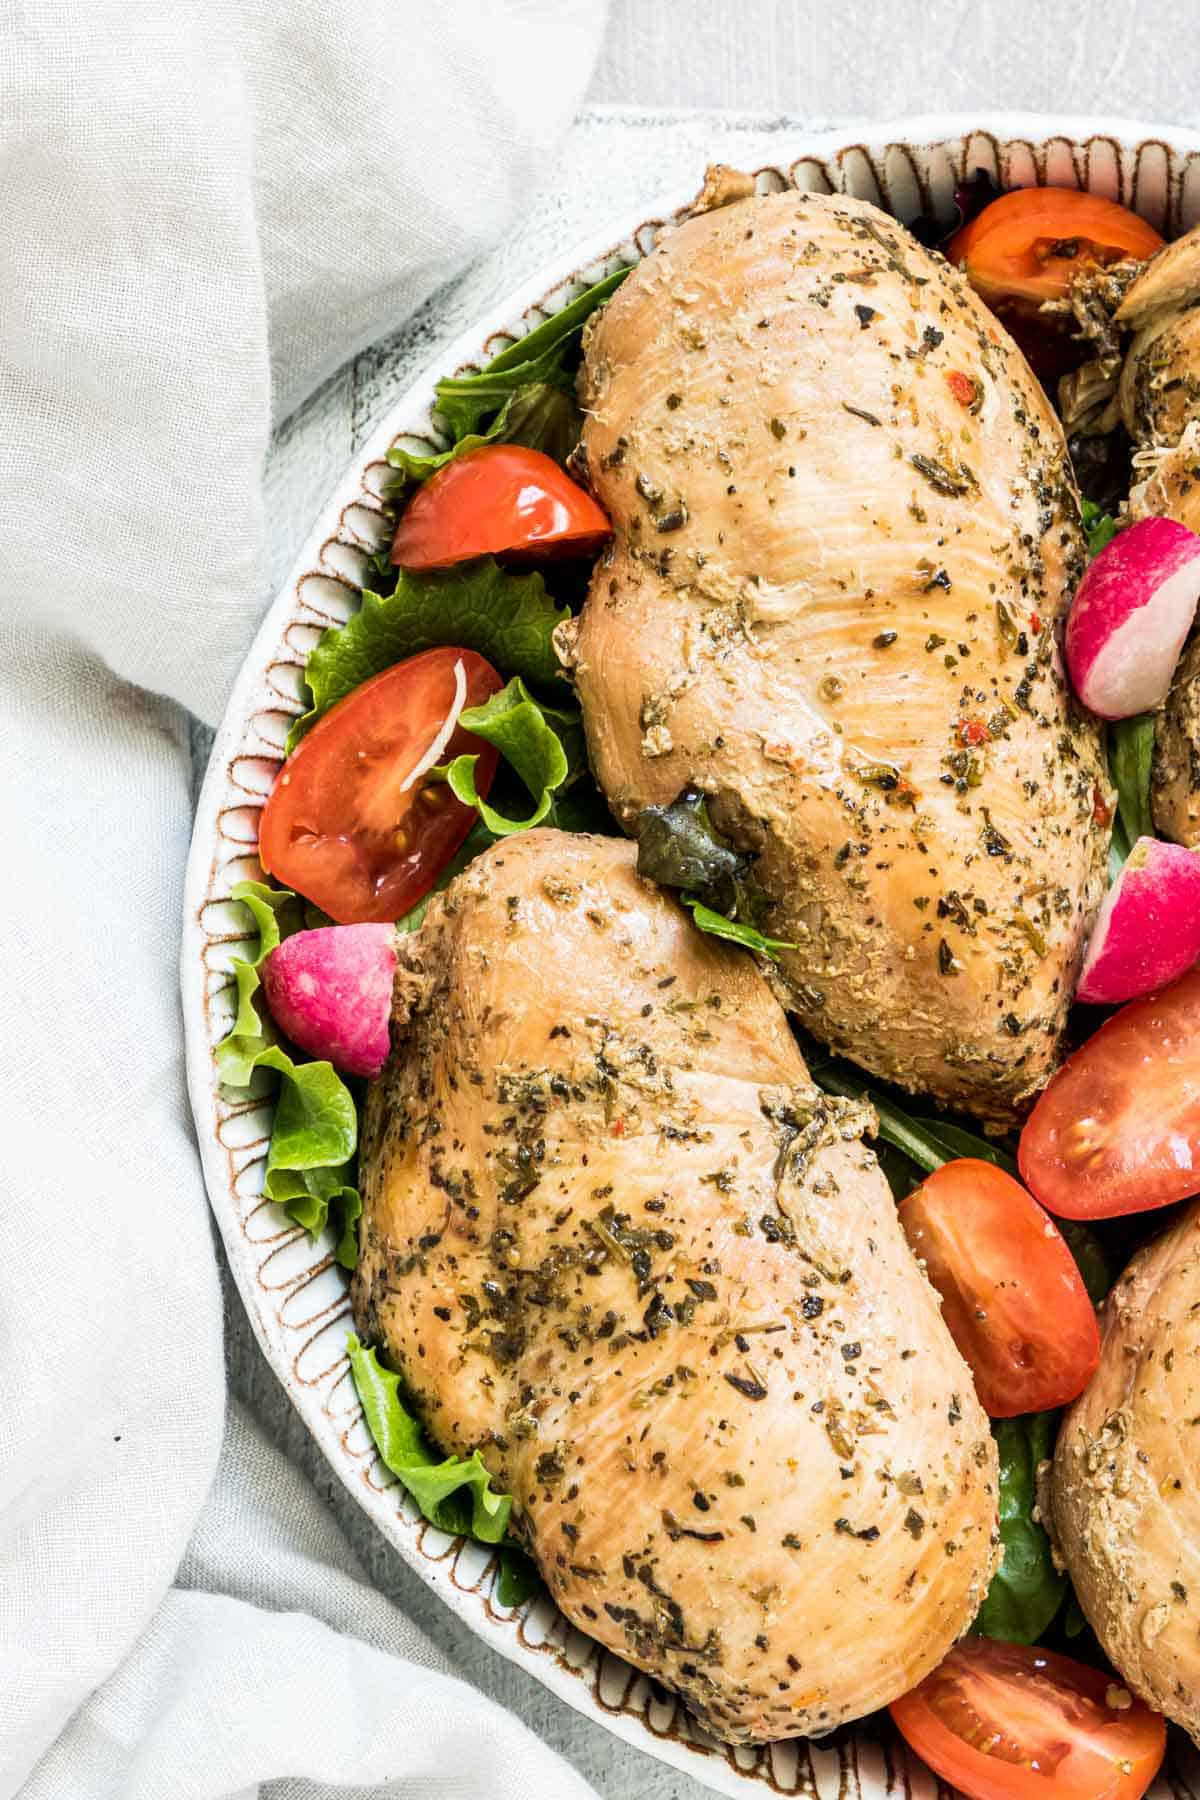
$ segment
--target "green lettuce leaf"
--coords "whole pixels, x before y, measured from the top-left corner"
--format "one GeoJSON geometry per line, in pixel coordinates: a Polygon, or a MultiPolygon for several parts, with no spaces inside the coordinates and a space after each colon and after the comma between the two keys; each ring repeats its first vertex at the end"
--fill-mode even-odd
{"type": "Polygon", "coordinates": [[[503,406],[513,392],[537,384],[572,391],[583,327],[590,315],[609,298],[630,271],[625,267],[602,279],[552,317],[502,351],[477,373],[446,378],[437,383],[435,409],[458,441],[478,432],[485,421],[503,406]]]}
{"type": "Polygon", "coordinates": [[[489,556],[447,570],[419,576],[400,571],[394,592],[385,596],[364,591],[361,609],[342,626],[328,628],[311,651],[304,674],[310,696],[309,710],[293,725],[287,744],[289,752],[317,719],[364,681],[396,663],[434,646],[453,645],[472,649],[509,674],[518,676],[533,688],[553,688],[560,666],[551,641],[554,628],[570,616],[569,608],[557,606],[539,574],[509,575],[489,556]]]}
{"type": "Polygon", "coordinates": [[[792,943],[767,936],[755,927],[725,916],[706,905],[695,895],[685,893],[680,896],[684,905],[690,909],[694,923],[701,931],[738,944],[766,957],[772,961],[777,961],[779,951],[797,947],[792,943]]]}
{"type": "Polygon", "coordinates": [[[400,1399],[400,1377],[380,1364],[376,1353],[351,1334],[347,1346],[354,1382],[372,1439],[384,1463],[416,1501],[425,1519],[452,1535],[468,1535],[491,1545],[504,1539],[512,1506],[511,1497],[492,1492],[489,1473],[476,1450],[470,1458],[450,1457],[439,1462],[426,1445],[419,1424],[400,1399]]]}
{"type": "Polygon", "coordinates": [[[1115,536],[1118,528],[1115,520],[1095,502],[1085,499],[1081,502],[1081,517],[1090,557],[1094,558],[1115,536]]]}
{"type": "Polygon", "coordinates": [[[991,1422],[999,1454],[999,1526],[1003,1557],[972,1628],[977,1633],[1003,1641],[1032,1644],[1041,1637],[1057,1613],[1067,1590],[1067,1576],[1055,1569],[1046,1532],[1033,1515],[1036,1507],[1035,1475],[1038,1464],[1051,1456],[1058,1413],[1044,1412],[991,1422]]]}
{"type": "Polygon", "coordinates": [[[583,763],[582,730],[578,714],[541,706],[532,699],[520,678],[515,676],[505,688],[478,707],[465,709],[460,716],[459,725],[495,746],[518,776],[536,805],[526,819],[507,818],[477,794],[474,778],[478,754],[463,754],[438,771],[461,802],[475,808],[493,840],[532,828],[551,815],[555,793],[583,763]]]}
{"type": "Polygon", "coordinates": [[[357,1221],[362,1204],[352,1176],[357,1143],[357,1109],[349,1089],[328,1061],[295,1061],[279,1043],[273,1025],[259,1015],[260,964],[291,931],[302,927],[304,914],[296,894],[253,882],[236,883],[231,896],[249,909],[260,935],[253,959],[235,958],[232,966],[239,1001],[232,1029],[213,1052],[220,1081],[234,1088],[246,1087],[257,1069],[267,1069],[280,1076],[274,1122],[264,1178],[264,1193],[316,1237],[333,1217],[338,1261],[352,1269],[357,1259],[357,1221]]]}
{"type": "Polygon", "coordinates": [[[389,498],[405,494],[412,485],[420,484],[457,457],[488,444],[513,443],[542,451],[563,465],[578,442],[583,416],[571,392],[548,383],[534,382],[509,394],[497,416],[484,432],[470,432],[443,450],[424,454],[411,452],[397,445],[387,452],[388,463],[401,472],[401,478],[390,489],[389,498]]]}

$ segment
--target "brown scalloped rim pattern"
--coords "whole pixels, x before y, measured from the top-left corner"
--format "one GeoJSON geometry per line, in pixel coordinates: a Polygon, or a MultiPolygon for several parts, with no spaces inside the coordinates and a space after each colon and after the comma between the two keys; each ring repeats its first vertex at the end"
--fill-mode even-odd
{"type": "MultiPolygon", "coordinates": [[[[898,1746],[868,1726],[818,1745],[795,1740],[757,1749],[732,1749],[715,1741],[658,1685],[570,1626],[546,1596],[509,1612],[495,1595],[496,1560],[477,1544],[449,1538],[428,1525],[375,1458],[349,1374],[343,1343],[350,1321],[347,1277],[334,1261],[329,1242],[313,1243],[261,1194],[272,1109],[267,1091],[236,1098],[216,1087],[210,1053],[232,1022],[230,959],[245,943],[245,922],[228,897],[236,880],[262,876],[256,856],[258,814],[281,762],[287,730],[301,709],[300,672],[322,629],[345,620],[357,605],[365,556],[380,544],[385,522],[380,498],[390,471],[382,458],[368,456],[359,472],[357,492],[281,595],[250,658],[260,657],[261,678],[242,720],[233,754],[206,778],[219,789],[211,844],[194,846],[188,890],[194,923],[185,952],[184,987],[201,1001],[187,1009],[188,1038],[200,1040],[210,1090],[196,1106],[211,1199],[261,1345],[339,1474],[399,1551],[476,1631],[582,1710],[639,1746],[732,1796],[769,1792],[821,1800],[931,1800],[937,1783],[898,1746]],[[190,983],[186,957],[194,950],[203,964],[190,983]]],[[[1131,205],[1169,235],[1200,218],[1200,152],[1175,150],[1164,138],[1004,138],[980,130],[931,143],[849,144],[835,151],[757,170],[758,190],[850,191],[904,217],[949,211],[953,186],[971,168],[986,167],[1002,185],[1084,185],[1131,205]]],[[[623,240],[611,244],[477,347],[480,361],[554,312],[599,275],[646,254],[676,213],[640,220],[623,240]]],[[[1200,1758],[1186,1746],[1172,1760],[1168,1788],[1179,1800],[1200,1800],[1200,1758]]],[[[395,409],[393,441],[434,442],[429,414],[410,398],[395,409]]]]}

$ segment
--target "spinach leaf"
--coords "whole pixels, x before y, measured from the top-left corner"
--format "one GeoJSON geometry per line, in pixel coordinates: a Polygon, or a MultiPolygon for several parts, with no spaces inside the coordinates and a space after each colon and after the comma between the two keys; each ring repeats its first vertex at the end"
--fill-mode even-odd
{"type": "Polygon", "coordinates": [[[494,357],[481,372],[445,378],[437,383],[435,409],[458,441],[480,431],[481,424],[502,407],[512,393],[538,383],[572,392],[584,323],[606,301],[631,271],[623,267],[592,286],[568,305],[494,357]]]}
{"type": "Polygon", "coordinates": [[[1108,1253],[1097,1234],[1081,1222],[1059,1218],[1055,1221],[1074,1258],[1093,1306],[1098,1306],[1112,1287],[1117,1272],[1108,1253]]]}
{"type": "Polygon", "coordinates": [[[471,431],[441,451],[421,454],[394,445],[387,453],[387,461],[402,473],[399,480],[390,487],[388,498],[402,497],[411,486],[421,483],[457,457],[488,444],[511,443],[539,450],[563,465],[578,442],[583,418],[572,393],[546,382],[533,382],[510,393],[492,423],[483,432],[471,431]]]}
{"type": "Polygon", "coordinates": [[[991,1423],[999,1454],[999,1512],[1002,1559],[972,1629],[979,1634],[1005,1641],[1027,1644],[1036,1642],[1056,1615],[1067,1590],[1067,1576],[1054,1568],[1048,1536],[1033,1515],[1036,1507],[1035,1475],[1039,1463],[1051,1456],[1058,1413],[1043,1412],[991,1423]]]}
{"type": "Polygon", "coordinates": [[[541,574],[509,575],[489,556],[421,577],[400,570],[394,591],[386,596],[364,591],[361,609],[343,625],[326,630],[312,650],[304,673],[310,696],[310,708],[293,726],[287,744],[289,752],[317,719],[360,684],[394,664],[433,646],[454,645],[474,650],[510,675],[518,675],[533,688],[558,687],[559,664],[551,634],[571,614],[546,592],[541,574]]]}
{"type": "Polygon", "coordinates": [[[454,1456],[439,1461],[427,1446],[417,1420],[400,1399],[400,1377],[380,1364],[375,1350],[364,1346],[353,1334],[346,1341],[352,1374],[369,1430],[382,1461],[417,1502],[423,1516],[440,1529],[454,1535],[469,1535],[484,1543],[497,1544],[504,1538],[512,1505],[511,1497],[493,1492],[490,1474],[476,1449],[468,1459],[454,1456]]]}
{"type": "Polygon", "coordinates": [[[639,874],[662,885],[698,892],[720,911],[744,904],[750,878],[752,858],[733,849],[716,830],[709,819],[705,797],[695,790],[686,790],[667,807],[651,806],[640,811],[633,825],[638,847],[637,869],[639,874]]]}
{"type": "Polygon", "coordinates": [[[979,1157],[1016,1175],[1016,1163],[1009,1153],[994,1142],[982,1137],[960,1124],[911,1116],[896,1100],[872,1087],[868,1080],[856,1070],[808,1041],[802,1045],[811,1077],[824,1091],[844,1097],[866,1101],[875,1111],[879,1124],[879,1137],[926,1174],[959,1157],[979,1157]]]}
{"type": "Polygon", "coordinates": [[[512,1543],[505,1543],[499,1550],[499,1573],[496,1590],[497,1601],[504,1607],[517,1607],[538,1593],[543,1586],[534,1561],[512,1543]]]}
{"type": "Polygon", "coordinates": [[[1151,712],[1111,723],[1108,729],[1108,751],[1110,772],[1118,794],[1118,822],[1123,840],[1122,862],[1139,836],[1154,836],[1150,794],[1151,775],[1156,731],[1156,716],[1151,712]]]}
{"type": "Polygon", "coordinates": [[[768,936],[762,929],[773,904],[753,877],[754,856],[733,849],[710,821],[704,794],[688,789],[669,805],[643,808],[633,825],[638,847],[637,872],[644,877],[680,890],[698,928],[776,960],[779,950],[795,948],[794,944],[768,936]]]}
{"type": "Polygon", "coordinates": [[[281,1045],[270,1022],[259,1017],[259,966],[284,937],[304,923],[297,895],[253,882],[240,882],[232,889],[232,897],[248,908],[259,931],[259,943],[252,959],[236,958],[232,964],[239,1003],[233,1025],[213,1054],[222,1084],[237,1088],[248,1086],[256,1069],[268,1069],[280,1077],[263,1191],[315,1237],[333,1220],[337,1260],[350,1269],[357,1261],[357,1221],[362,1209],[353,1169],[357,1145],[357,1113],[353,1095],[328,1061],[295,1061],[281,1045]]]}

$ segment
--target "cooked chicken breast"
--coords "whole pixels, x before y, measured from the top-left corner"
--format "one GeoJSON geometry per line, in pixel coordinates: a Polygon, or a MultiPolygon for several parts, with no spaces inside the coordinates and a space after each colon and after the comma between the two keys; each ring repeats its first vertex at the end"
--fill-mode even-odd
{"type": "Polygon", "coordinates": [[[1053,1521],[1081,1606],[1109,1658],[1133,1690],[1200,1741],[1200,1204],[1192,1203],[1173,1226],[1137,1256],[1104,1305],[1101,1365],[1088,1388],[1068,1413],[1059,1436],[1053,1472],[1053,1521]]]}
{"type": "Polygon", "coordinates": [[[401,1371],[432,1436],[449,1451],[482,1450],[558,1603],[575,1624],[675,1689],[718,1736],[741,1742],[826,1731],[901,1694],[933,1667],[972,1620],[993,1570],[997,1467],[992,1437],[932,1292],[907,1249],[887,1186],[862,1136],[866,1112],[814,1089],[779,1006],[750,955],[697,933],[680,907],[637,877],[630,844],[541,830],[495,845],[434,899],[420,934],[404,943],[391,1060],[368,1098],[362,1165],[364,1213],[353,1304],[359,1327],[401,1371]]]}
{"type": "Polygon", "coordinates": [[[582,382],[586,471],[614,523],[615,541],[596,569],[582,620],[562,635],[584,712],[593,765],[622,824],[694,787],[709,796],[709,816],[738,848],[759,853],[755,873],[773,902],[770,932],[797,945],[781,962],[790,1005],[822,1040],[900,1085],[1006,1123],[1053,1069],[1082,944],[1103,891],[1110,796],[1095,729],[1072,710],[1059,657],[1058,625],[1083,559],[1077,507],[1059,424],[1019,352],[956,273],[868,203],[791,192],[741,201],[685,222],[632,272],[590,331],[582,382]]]}

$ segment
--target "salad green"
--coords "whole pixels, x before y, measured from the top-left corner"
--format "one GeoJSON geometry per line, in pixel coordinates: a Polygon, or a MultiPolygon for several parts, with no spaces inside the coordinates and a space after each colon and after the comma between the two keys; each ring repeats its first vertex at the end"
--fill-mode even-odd
{"type": "Polygon", "coordinates": [[[233,964],[238,1004],[231,1030],[214,1051],[219,1078],[228,1087],[247,1088],[257,1070],[264,1069],[279,1075],[279,1088],[263,1190],[314,1236],[332,1219],[337,1236],[336,1256],[343,1266],[353,1267],[357,1259],[357,1223],[362,1203],[353,1177],[358,1127],[356,1102],[345,1082],[328,1061],[296,1061],[283,1049],[270,1022],[259,1014],[260,965],[287,935],[303,926],[303,911],[295,894],[246,880],[235,885],[231,896],[249,910],[259,933],[258,947],[252,958],[235,958],[233,964]]]}
{"type": "Polygon", "coordinates": [[[459,725],[496,747],[520,779],[535,803],[531,816],[517,820],[504,816],[477,793],[474,781],[478,754],[463,754],[439,770],[459,801],[474,808],[494,839],[535,827],[552,815],[555,793],[586,765],[581,721],[577,713],[540,706],[532,699],[519,676],[512,677],[507,686],[482,705],[463,711],[459,725]]]}
{"type": "Polygon", "coordinates": [[[369,1432],[382,1461],[413,1497],[424,1517],[441,1530],[499,1547],[498,1603],[506,1607],[520,1606],[540,1588],[540,1579],[531,1560],[507,1536],[513,1499],[492,1491],[489,1474],[477,1450],[468,1458],[452,1456],[439,1460],[427,1445],[419,1423],[401,1399],[400,1377],[380,1364],[377,1354],[352,1334],[346,1344],[353,1379],[369,1432]]]}
{"type": "Polygon", "coordinates": [[[403,479],[393,486],[390,499],[421,483],[458,456],[488,444],[511,443],[539,450],[563,465],[578,441],[583,417],[570,391],[546,382],[533,382],[510,393],[491,424],[484,431],[470,431],[444,450],[423,454],[395,446],[387,454],[389,464],[400,471],[403,479]]]}
{"type": "Polygon", "coordinates": [[[500,1543],[506,1532],[512,1505],[511,1497],[496,1494],[490,1487],[490,1475],[476,1450],[469,1458],[437,1458],[427,1446],[419,1424],[400,1399],[400,1377],[380,1364],[376,1353],[351,1334],[346,1344],[356,1390],[363,1406],[368,1428],[383,1462],[414,1498],[426,1519],[451,1535],[468,1534],[485,1543],[500,1543]]]}
{"type": "Polygon", "coordinates": [[[1068,1588],[1066,1573],[1056,1570],[1048,1537],[1037,1515],[1036,1476],[1039,1464],[1052,1456],[1059,1414],[1042,1412],[991,1423],[999,1455],[999,1526],[1003,1557],[972,1629],[994,1639],[1029,1644],[1038,1641],[1058,1612],[1068,1588]]]}
{"type": "Polygon", "coordinates": [[[1154,835],[1150,790],[1157,717],[1152,713],[1145,713],[1115,722],[1108,727],[1108,751],[1110,772],[1118,793],[1118,814],[1114,825],[1113,840],[1123,863],[1138,837],[1154,835]]]}
{"type": "Polygon", "coordinates": [[[1114,537],[1118,529],[1115,519],[1096,503],[1086,498],[1081,501],[1081,519],[1090,557],[1094,558],[1114,537]]]}
{"type": "Polygon", "coordinates": [[[571,615],[547,593],[541,574],[508,575],[491,556],[421,577],[397,570],[395,590],[386,595],[364,590],[361,609],[343,625],[328,628],[313,648],[304,672],[311,704],[289,733],[288,752],[320,717],[362,683],[400,661],[436,646],[453,645],[476,651],[508,675],[519,677],[533,689],[562,690],[552,639],[554,629],[571,615]]]}
{"type": "Polygon", "coordinates": [[[583,294],[495,356],[480,372],[441,379],[436,388],[435,411],[448,426],[457,445],[480,429],[516,392],[545,384],[573,394],[583,328],[590,315],[607,300],[631,271],[623,267],[588,288],[583,294]]]}

